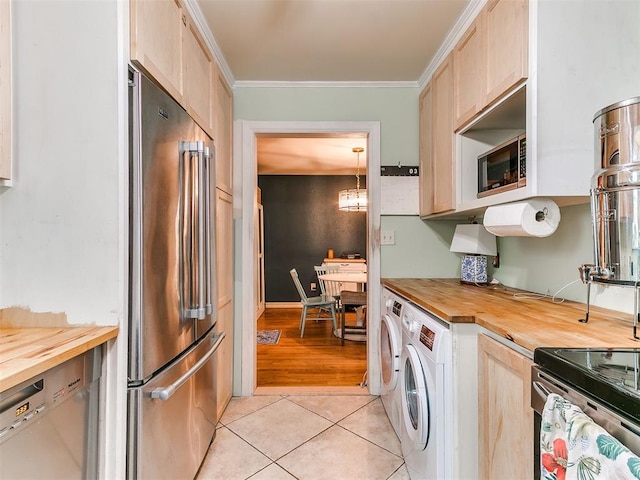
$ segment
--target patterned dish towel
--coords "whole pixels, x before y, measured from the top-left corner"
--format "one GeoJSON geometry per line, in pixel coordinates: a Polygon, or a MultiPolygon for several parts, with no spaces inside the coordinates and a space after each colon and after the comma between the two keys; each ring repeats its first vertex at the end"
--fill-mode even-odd
{"type": "Polygon", "coordinates": [[[607,479],[621,479],[640,480],[640,458],[597,424],[578,407],[556,394],[550,394],[547,398],[542,418],[540,438],[541,462],[541,480],[562,480],[569,479],[584,480],[607,479]]]}

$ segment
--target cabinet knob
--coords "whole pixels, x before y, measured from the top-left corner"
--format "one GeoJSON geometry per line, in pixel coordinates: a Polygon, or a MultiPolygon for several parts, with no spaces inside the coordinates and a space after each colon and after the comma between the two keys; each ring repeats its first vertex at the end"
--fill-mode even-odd
{"type": "Polygon", "coordinates": [[[187,20],[186,15],[183,14],[182,17],[182,21],[184,26],[188,25],[187,24],[187,20]]]}

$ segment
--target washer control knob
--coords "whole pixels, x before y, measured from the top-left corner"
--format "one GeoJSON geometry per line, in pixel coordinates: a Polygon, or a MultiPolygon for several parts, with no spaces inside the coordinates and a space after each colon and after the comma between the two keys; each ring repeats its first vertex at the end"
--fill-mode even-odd
{"type": "Polygon", "coordinates": [[[392,308],[393,304],[393,299],[391,298],[387,298],[385,302],[385,305],[388,311],[389,310],[392,308]]]}
{"type": "Polygon", "coordinates": [[[412,334],[416,332],[418,328],[418,322],[412,319],[410,319],[410,325],[409,330],[411,334],[412,334]]]}

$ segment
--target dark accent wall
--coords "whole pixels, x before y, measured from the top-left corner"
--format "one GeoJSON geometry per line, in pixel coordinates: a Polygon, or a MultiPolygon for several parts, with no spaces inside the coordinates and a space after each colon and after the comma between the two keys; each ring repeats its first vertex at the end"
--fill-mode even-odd
{"type": "MultiPolygon", "coordinates": [[[[265,302],[284,302],[299,301],[299,297],[289,273],[291,268],[296,268],[307,295],[314,296],[320,293],[310,291],[310,283],[318,281],[313,266],[321,264],[329,249],[334,249],[336,258],[344,252],[357,252],[366,258],[366,212],[341,212],[338,208],[338,194],[341,189],[355,188],[355,176],[307,176],[285,175],[260,175],[257,181],[261,190],[264,218],[265,286],[265,302]]],[[[361,189],[366,187],[366,179],[361,176],[361,189]]]]}

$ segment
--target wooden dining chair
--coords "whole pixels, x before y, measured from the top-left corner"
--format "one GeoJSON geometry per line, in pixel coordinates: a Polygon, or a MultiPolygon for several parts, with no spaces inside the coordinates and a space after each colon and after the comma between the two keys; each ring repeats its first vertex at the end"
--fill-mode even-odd
{"type": "Polygon", "coordinates": [[[341,345],[344,345],[345,336],[348,327],[349,333],[366,334],[366,316],[367,292],[357,292],[346,290],[340,291],[340,298],[341,302],[340,306],[341,328],[341,345]],[[349,307],[362,308],[363,321],[362,325],[359,325],[346,327],[346,308],[349,307]]]}
{"type": "MultiPolygon", "coordinates": [[[[324,295],[332,295],[327,292],[326,281],[320,278],[320,276],[329,273],[336,273],[340,269],[340,265],[327,265],[323,266],[314,266],[314,269],[318,278],[318,283],[320,287],[321,293],[324,295]]],[[[339,291],[335,293],[339,296],[339,291]]]]}
{"type": "Polygon", "coordinates": [[[303,338],[306,319],[317,320],[332,320],[333,332],[337,330],[336,313],[336,302],[334,298],[324,295],[313,297],[307,297],[306,293],[299,279],[297,270],[294,268],[289,271],[300,297],[303,309],[301,314],[300,323],[300,328],[301,332],[300,337],[303,338]],[[309,317],[309,310],[316,311],[316,316],[309,317]]]}

